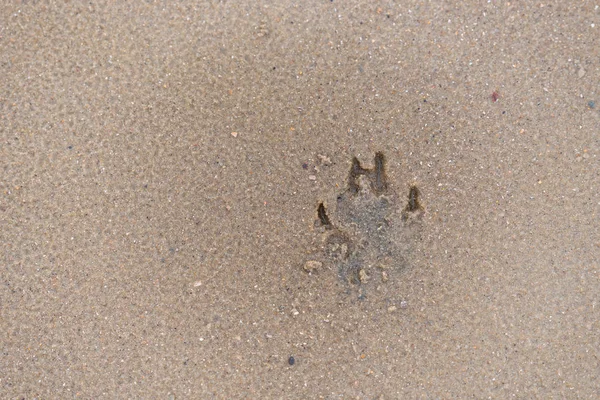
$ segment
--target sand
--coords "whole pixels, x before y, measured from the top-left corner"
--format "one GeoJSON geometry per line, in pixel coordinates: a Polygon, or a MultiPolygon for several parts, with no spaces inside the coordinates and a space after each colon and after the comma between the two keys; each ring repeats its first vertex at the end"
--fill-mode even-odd
{"type": "Polygon", "coordinates": [[[600,394],[600,235],[598,230],[600,174],[600,9],[591,2],[420,2],[333,1],[297,2],[66,2],[8,2],[0,13],[0,398],[23,399],[303,399],[598,398],[600,394]],[[323,250],[325,233],[316,211],[322,202],[335,220],[336,198],[346,190],[353,156],[370,169],[376,152],[385,153],[387,181],[399,200],[390,203],[396,210],[405,206],[410,185],[418,186],[424,211],[406,245],[400,266],[368,270],[369,282],[349,282],[323,250]]]}

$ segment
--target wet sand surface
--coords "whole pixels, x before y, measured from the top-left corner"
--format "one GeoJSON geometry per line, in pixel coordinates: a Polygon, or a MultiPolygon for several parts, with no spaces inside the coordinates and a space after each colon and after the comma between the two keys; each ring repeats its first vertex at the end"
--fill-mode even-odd
{"type": "Polygon", "coordinates": [[[591,2],[423,2],[333,2],[191,2],[14,4],[0,10],[0,398],[308,399],[598,398],[600,390],[599,160],[600,142],[600,9],[591,2]],[[419,189],[422,213],[404,219],[411,185],[419,189]],[[377,152],[385,155],[385,187],[376,177],[377,152]],[[349,195],[354,156],[362,166],[355,178],[360,190],[349,195]],[[321,202],[332,227],[328,228],[317,211],[321,202]]]}

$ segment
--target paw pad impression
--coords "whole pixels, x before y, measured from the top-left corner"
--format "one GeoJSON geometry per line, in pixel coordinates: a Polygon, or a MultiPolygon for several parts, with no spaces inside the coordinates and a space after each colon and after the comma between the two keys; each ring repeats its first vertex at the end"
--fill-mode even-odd
{"type": "Polygon", "coordinates": [[[335,265],[341,278],[349,283],[363,285],[373,281],[386,282],[396,272],[402,269],[406,264],[406,258],[410,250],[410,245],[415,235],[415,222],[419,221],[424,209],[420,202],[420,190],[414,185],[409,188],[408,201],[400,199],[387,180],[385,156],[381,151],[375,154],[372,168],[364,168],[356,157],[353,158],[347,180],[347,189],[338,195],[334,210],[328,210],[323,202],[318,204],[316,224],[321,227],[323,235],[323,255],[326,261],[335,265]]]}

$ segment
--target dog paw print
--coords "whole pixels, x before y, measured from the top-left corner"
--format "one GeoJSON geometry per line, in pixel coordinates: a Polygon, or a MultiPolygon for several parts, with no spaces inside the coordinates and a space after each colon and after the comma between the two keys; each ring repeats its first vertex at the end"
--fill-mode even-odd
{"type": "Polygon", "coordinates": [[[347,189],[338,195],[334,207],[328,207],[322,202],[317,207],[317,224],[323,233],[322,248],[324,261],[331,263],[337,267],[340,277],[351,284],[364,285],[372,281],[386,282],[394,272],[401,270],[406,264],[406,258],[415,235],[415,227],[424,211],[420,203],[420,192],[416,186],[410,186],[407,199],[401,199],[393,190],[387,179],[385,156],[379,152],[375,155],[372,168],[365,168],[355,156],[352,161],[347,180],[347,189]]]}

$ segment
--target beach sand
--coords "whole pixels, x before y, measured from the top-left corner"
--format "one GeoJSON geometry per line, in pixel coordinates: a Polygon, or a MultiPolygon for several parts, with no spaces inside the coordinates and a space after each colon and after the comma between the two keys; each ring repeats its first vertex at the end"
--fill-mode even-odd
{"type": "MultiPolygon", "coordinates": [[[[304,399],[597,398],[600,394],[600,234],[598,230],[600,174],[600,9],[591,2],[366,2],[337,0],[300,2],[173,2],[23,3],[3,6],[0,19],[0,398],[23,399],[304,399]],[[338,204],[347,191],[354,156],[364,170],[375,171],[374,154],[383,153],[388,186],[382,211],[363,225],[350,220],[373,215],[353,199],[354,215],[338,204]],[[329,236],[338,231],[355,247],[344,265],[331,254],[329,236]],[[418,188],[423,209],[418,217],[402,220],[411,185],[418,188]],[[384,228],[380,241],[370,250],[354,235],[384,228]],[[322,202],[335,230],[322,226],[317,210],[322,202]],[[374,265],[387,253],[391,265],[374,265]]],[[[369,174],[357,176],[364,188],[369,174]]]]}

